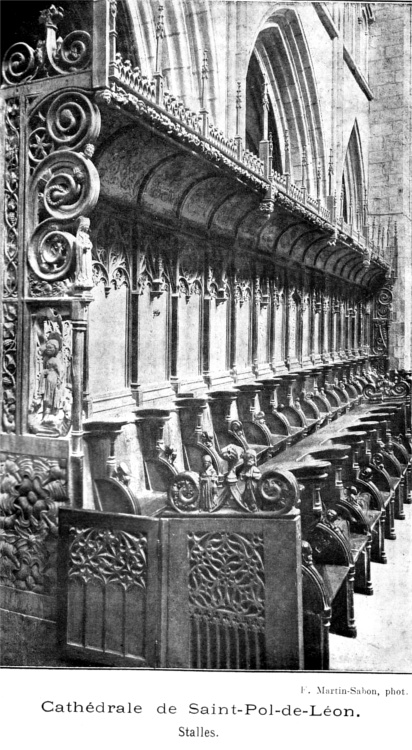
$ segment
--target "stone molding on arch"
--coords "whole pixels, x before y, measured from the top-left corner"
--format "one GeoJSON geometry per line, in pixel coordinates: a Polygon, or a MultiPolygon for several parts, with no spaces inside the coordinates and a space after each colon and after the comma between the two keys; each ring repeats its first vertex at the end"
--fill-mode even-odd
{"type": "Polygon", "coordinates": [[[350,133],[342,167],[342,176],[340,188],[341,193],[340,200],[342,209],[341,214],[345,222],[359,230],[367,223],[367,199],[365,169],[362,149],[362,145],[359,127],[356,118],[350,133]]]}
{"type": "Polygon", "coordinates": [[[252,51],[269,83],[269,95],[277,128],[278,136],[284,171],[289,172],[294,182],[298,182],[302,178],[305,187],[313,191],[318,179],[318,172],[320,168],[321,183],[326,186],[327,168],[321,117],[314,73],[302,25],[297,12],[290,8],[278,8],[267,15],[258,31],[252,51]]]}

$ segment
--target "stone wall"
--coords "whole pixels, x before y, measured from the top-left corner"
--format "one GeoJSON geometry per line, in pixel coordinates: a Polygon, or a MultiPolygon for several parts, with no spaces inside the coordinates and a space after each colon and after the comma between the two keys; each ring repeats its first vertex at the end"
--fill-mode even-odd
{"type": "Polygon", "coordinates": [[[385,223],[390,216],[398,228],[398,268],[394,291],[394,308],[390,350],[391,366],[411,368],[411,316],[412,298],[410,293],[412,282],[411,219],[411,192],[410,188],[411,154],[410,124],[411,120],[411,6],[404,4],[385,3],[375,5],[376,19],[371,27],[369,81],[375,97],[370,104],[369,199],[370,214],[385,223]]]}

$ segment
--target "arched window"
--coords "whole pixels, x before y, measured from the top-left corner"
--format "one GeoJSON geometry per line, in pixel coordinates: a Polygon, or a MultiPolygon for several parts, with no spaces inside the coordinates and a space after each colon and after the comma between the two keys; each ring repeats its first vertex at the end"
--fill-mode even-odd
{"type": "Polygon", "coordinates": [[[315,190],[319,166],[322,173],[322,183],[326,185],[326,170],[323,132],[316,83],[310,54],[299,15],[293,8],[278,8],[270,15],[257,35],[248,68],[246,82],[246,148],[257,154],[263,133],[263,88],[266,81],[268,89],[268,129],[273,138],[273,168],[280,173],[289,172],[292,182],[298,185],[303,179],[308,190],[315,190]]]}
{"type": "MultiPolygon", "coordinates": [[[[246,88],[246,148],[253,153],[259,155],[259,144],[263,137],[263,96],[265,80],[256,55],[253,53],[251,57],[247,73],[246,88]]],[[[269,96],[268,123],[268,130],[273,142],[273,169],[279,173],[283,173],[281,155],[277,129],[272,104],[269,96]]]]}
{"type": "Polygon", "coordinates": [[[355,121],[349,140],[344,165],[342,177],[342,194],[341,199],[343,220],[361,230],[363,223],[363,219],[365,195],[365,186],[364,171],[360,138],[357,124],[355,121]]]}
{"type": "Polygon", "coordinates": [[[118,11],[116,19],[116,25],[117,35],[116,44],[117,50],[122,56],[123,60],[130,59],[133,65],[140,67],[140,58],[134,34],[130,33],[133,26],[131,18],[129,4],[123,0],[121,0],[118,7],[118,11]]]}

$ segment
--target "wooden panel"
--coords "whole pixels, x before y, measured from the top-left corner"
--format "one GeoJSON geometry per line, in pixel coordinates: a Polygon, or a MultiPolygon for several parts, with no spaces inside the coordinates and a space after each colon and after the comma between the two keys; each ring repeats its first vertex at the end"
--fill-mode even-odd
{"type": "Polygon", "coordinates": [[[248,366],[251,362],[251,350],[250,346],[251,324],[251,300],[249,295],[245,295],[245,299],[242,303],[236,302],[236,309],[237,322],[236,327],[236,367],[241,368],[248,366]]]}
{"type": "Polygon", "coordinates": [[[168,374],[168,356],[169,302],[168,291],[155,297],[151,295],[150,287],[146,286],[139,298],[138,339],[138,377],[141,384],[155,383],[166,381],[168,374]]]}
{"type": "Polygon", "coordinates": [[[310,353],[310,329],[311,321],[310,308],[309,304],[306,304],[303,312],[302,319],[302,355],[304,359],[309,357],[310,353]]]}
{"type": "Polygon", "coordinates": [[[167,649],[164,666],[179,668],[258,669],[300,669],[303,663],[302,601],[300,559],[300,519],[296,516],[279,519],[212,518],[196,519],[170,519],[169,534],[165,542],[168,552],[167,649]]]}
{"type": "Polygon", "coordinates": [[[210,312],[210,371],[218,373],[227,369],[227,345],[228,347],[227,335],[228,301],[218,302],[212,297],[210,312]]]}
{"type": "Polygon", "coordinates": [[[201,325],[201,299],[200,288],[199,288],[187,298],[184,294],[179,296],[178,315],[179,336],[177,373],[180,378],[186,378],[200,373],[201,334],[200,336],[201,325]]]}
{"type": "Polygon", "coordinates": [[[269,359],[269,305],[260,306],[260,304],[257,308],[258,322],[258,363],[266,363],[269,359]]]}
{"type": "Polygon", "coordinates": [[[158,538],[159,520],[125,515],[63,509],[60,513],[59,585],[59,640],[62,651],[67,658],[94,664],[117,666],[154,666],[160,616],[158,538]]]}
{"type": "Polygon", "coordinates": [[[275,336],[274,355],[276,363],[283,363],[284,357],[285,333],[285,310],[283,294],[276,308],[275,319],[275,336]]]}
{"type": "Polygon", "coordinates": [[[94,302],[90,305],[89,320],[89,364],[90,392],[92,396],[105,395],[122,390],[126,384],[127,327],[128,313],[128,292],[125,285],[117,289],[112,289],[106,298],[103,285],[99,284],[93,290],[94,302]]]}

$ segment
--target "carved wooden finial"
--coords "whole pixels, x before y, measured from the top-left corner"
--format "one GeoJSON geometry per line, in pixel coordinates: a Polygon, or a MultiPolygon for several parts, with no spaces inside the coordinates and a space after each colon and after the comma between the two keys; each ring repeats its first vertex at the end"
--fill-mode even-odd
{"type": "Polygon", "coordinates": [[[367,223],[368,211],[368,195],[366,187],[364,191],[363,210],[363,224],[365,227],[367,223]]]}
{"type": "Polygon", "coordinates": [[[109,32],[109,71],[111,75],[116,75],[118,68],[118,63],[121,62],[121,57],[117,51],[117,0],[111,0],[110,5],[109,32]]]}
{"type": "Polygon", "coordinates": [[[52,5],[47,9],[41,11],[39,17],[39,23],[43,24],[47,27],[51,27],[57,30],[57,23],[64,18],[64,13],[63,8],[52,5]]]}
{"type": "Polygon", "coordinates": [[[240,110],[242,106],[241,89],[241,81],[237,81],[236,98],[236,134],[237,138],[239,136],[240,118],[240,110]]]}
{"type": "Polygon", "coordinates": [[[262,99],[263,107],[268,109],[269,105],[268,88],[269,84],[268,79],[266,73],[264,73],[264,80],[262,94],[262,99]]]}
{"type": "Polygon", "coordinates": [[[206,49],[203,54],[203,58],[201,72],[201,78],[202,82],[201,87],[201,107],[203,110],[204,106],[205,91],[206,79],[207,81],[209,76],[208,57],[208,53],[206,49]]]}
{"type": "Polygon", "coordinates": [[[203,80],[208,79],[209,68],[208,65],[208,51],[204,49],[202,67],[201,71],[202,77],[203,80]]]}
{"type": "Polygon", "coordinates": [[[158,8],[158,14],[156,24],[156,38],[157,40],[162,39],[165,37],[165,30],[164,19],[163,6],[160,5],[158,8]]]}
{"type": "Polygon", "coordinates": [[[319,161],[316,175],[317,185],[317,197],[318,201],[320,199],[321,189],[321,184],[322,176],[321,165],[319,161]]]}
{"type": "Polygon", "coordinates": [[[331,147],[330,152],[328,170],[328,195],[332,195],[332,181],[334,172],[333,159],[333,150],[331,147]]]}
{"type": "Polygon", "coordinates": [[[262,137],[265,142],[268,138],[268,118],[269,106],[268,85],[268,81],[267,76],[264,72],[264,81],[262,93],[263,117],[263,130],[262,137]]]}
{"type": "Polygon", "coordinates": [[[236,108],[239,109],[240,109],[242,105],[241,94],[241,81],[237,81],[236,101],[236,108]]]}
{"type": "Polygon", "coordinates": [[[301,174],[302,188],[306,188],[307,170],[307,155],[306,146],[303,147],[302,157],[301,168],[302,166],[301,174]]]}
{"type": "Polygon", "coordinates": [[[155,28],[156,36],[156,71],[160,71],[161,58],[162,48],[162,41],[165,36],[165,26],[164,21],[163,6],[159,6],[158,10],[158,14],[155,28]]]}

